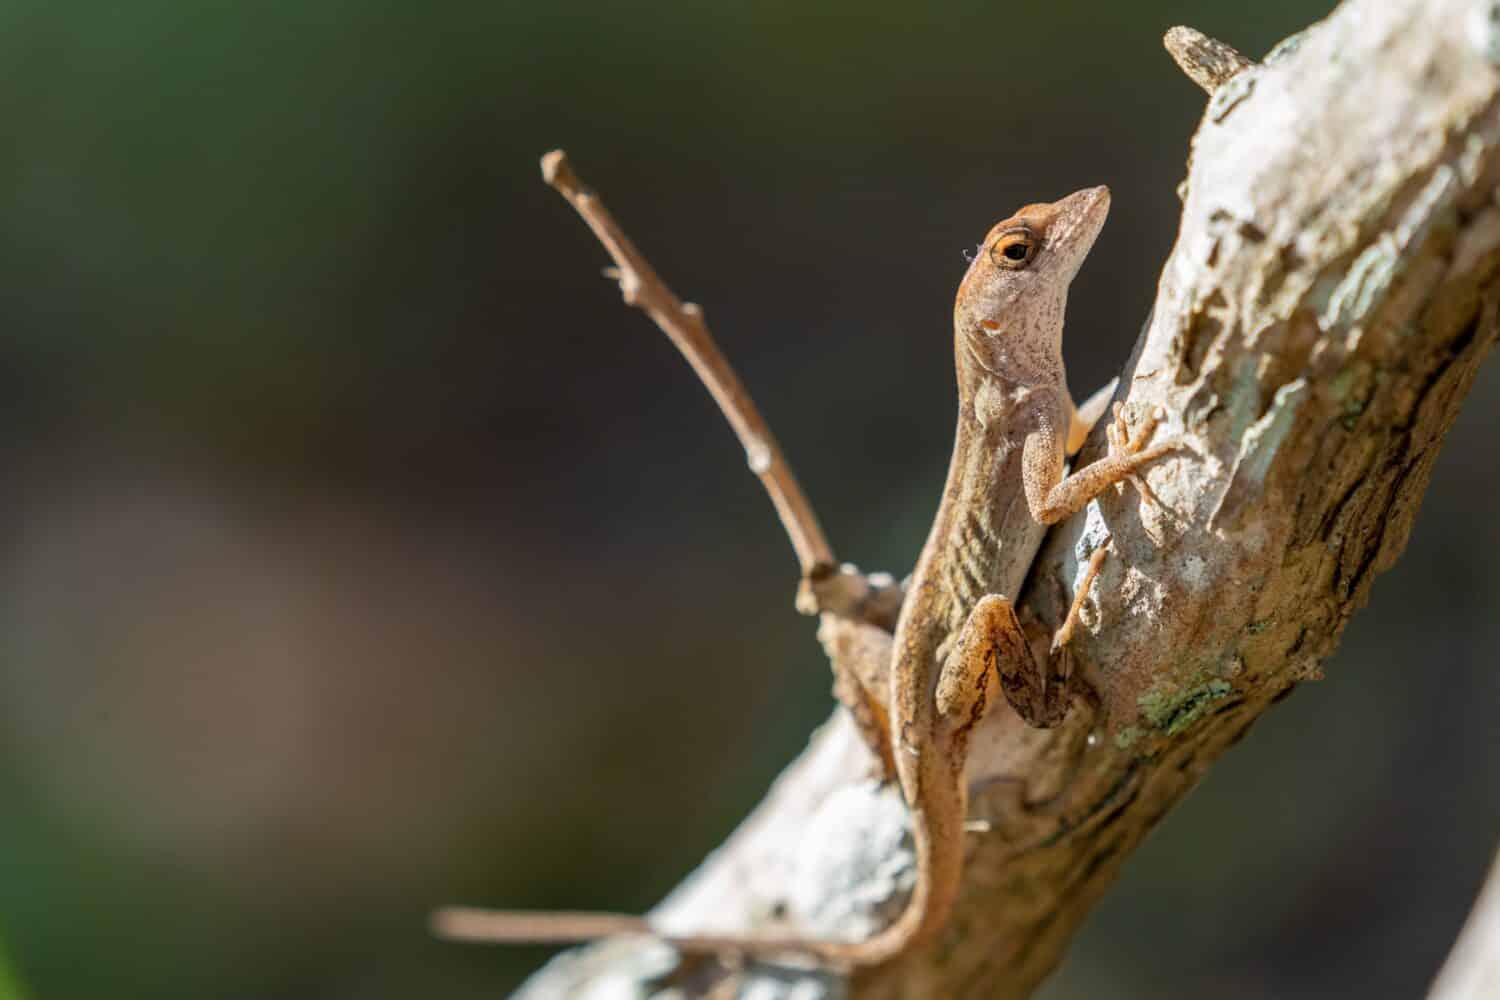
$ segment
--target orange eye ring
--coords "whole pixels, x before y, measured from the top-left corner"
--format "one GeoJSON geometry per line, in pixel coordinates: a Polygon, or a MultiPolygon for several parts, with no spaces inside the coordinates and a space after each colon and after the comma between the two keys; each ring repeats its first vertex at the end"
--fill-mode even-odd
{"type": "Polygon", "coordinates": [[[990,260],[997,266],[1005,269],[1016,270],[1025,268],[1034,258],[1039,245],[1037,239],[1028,228],[1020,227],[1003,232],[989,248],[990,260]]]}

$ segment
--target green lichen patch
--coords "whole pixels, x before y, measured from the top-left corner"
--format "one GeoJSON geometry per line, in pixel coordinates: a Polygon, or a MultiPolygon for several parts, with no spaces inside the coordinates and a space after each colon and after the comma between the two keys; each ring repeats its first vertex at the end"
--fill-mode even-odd
{"type": "Polygon", "coordinates": [[[1262,60],[1264,64],[1271,65],[1291,55],[1297,51],[1310,33],[1310,29],[1289,36],[1277,44],[1262,60]]]}
{"type": "Polygon", "coordinates": [[[1339,372],[1330,383],[1330,390],[1333,396],[1340,404],[1340,421],[1346,430],[1352,430],[1367,407],[1374,390],[1373,370],[1368,362],[1360,360],[1339,372]]]}
{"type": "Polygon", "coordinates": [[[1161,683],[1137,699],[1138,705],[1146,721],[1155,729],[1168,735],[1175,735],[1185,730],[1204,714],[1213,703],[1231,693],[1233,685],[1221,679],[1213,679],[1185,688],[1161,683]]]}
{"type": "Polygon", "coordinates": [[[1139,726],[1130,726],[1115,734],[1114,741],[1117,748],[1123,750],[1129,749],[1132,745],[1140,739],[1144,732],[1139,726]]]}

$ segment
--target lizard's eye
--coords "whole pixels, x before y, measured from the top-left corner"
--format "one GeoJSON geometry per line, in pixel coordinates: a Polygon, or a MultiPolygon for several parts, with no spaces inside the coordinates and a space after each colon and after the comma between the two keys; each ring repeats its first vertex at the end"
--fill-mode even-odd
{"type": "Polygon", "coordinates": [[[991,245],[989,253],[992,262],[1002,268],[1017,270],[1026,267],[1034,257],[1038,244],[1034,235],[1029,229],[1021,228],[1005,232],[991,245]]]}

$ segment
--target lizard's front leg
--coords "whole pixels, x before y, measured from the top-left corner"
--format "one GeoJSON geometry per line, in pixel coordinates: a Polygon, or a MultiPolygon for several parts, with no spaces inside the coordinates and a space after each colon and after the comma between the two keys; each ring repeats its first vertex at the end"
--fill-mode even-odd
{"type": "MultiPolygon", "coordinates": [[[[1037,430],[1028,435],[1023,446],[1022,471],[1026,496],[1033,518],[1046,526],[1073,514],[1113,483],[1134,479],[1136,471],[1143,465],[1184,445],[1178,438],[1147,446],[1159,419],[1154,413],[1131,435],[1121,405],[1116,402],[1107,432],[1110,454],[1063,479],[1063,443],[1046,408],[1037,410],[1037,430]]],[[[1024,641],[1001,670],[1002,688],[1014,709],[1032,726],[1049,727],[1058,724],[1066,713],[1070,698],[1064,648],[1075,627],[1082,604],[1107,550],[1102,547],[1095,552],[1064,623],[1058,628],[1044,663],[1038,661],[1024,641]]],[[[1021,628],[1012,611],[1011,622],[1019,635],[1021,628]]]]}
{"type": "Polygon", "coordinates": [[[1130,478],[1144,464],[1185,446],[1181,439],[1172,439],[1146,447],[1159,419],[1154,413],[1133,436],[1128,432],[1121,404],[1116,403],[1108,432],[1109,454],[1063,478],[1064,436],[1053,425],[1048,413],[1038,412],[1038,429],[1027,436],[1023,446],[1022,477],[1029,508],[1035,520],[1044,525],[1054,524],[1075,513],[1110,485],[1130,478]]]}

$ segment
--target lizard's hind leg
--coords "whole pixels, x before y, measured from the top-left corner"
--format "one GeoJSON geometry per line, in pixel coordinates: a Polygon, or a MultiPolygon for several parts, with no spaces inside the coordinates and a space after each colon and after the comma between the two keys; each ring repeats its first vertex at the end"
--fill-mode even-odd
{"type": "Polygon", "coordinates": [[[834,677],[833,694],[848,711],[865,742],[879,763],[882,779],[889,780],[896,778],[891,746],[888,695],[894,637],[888,632],[873,625],[825,613],[820,618],[818,637],[830,661],[834,677]]]}
{"type": "Polygon", "coordinates": [[[969,712],[976,721],[988,707],[990,680],[987,671],[993,669],[1006,699],[1027,724],[1043,729],[1062,722],[1072,701],[1066,646],[1077,626],[1082,606],[1107,554],[1107,543],[1094,551],[1063,623],[1056,632],[1046,655],[1037,656],[1010,600],[1000,595],[988,595],[973,608],[954,653],[944,665],[935,696],[940,715],[956,718],[969,712]],[[974,706],[976,696],[985,702],[974,706]]]}
{"type": "Polygon", "coordinates": [[[951,737],[961,741],[965,740],[968,732],[988,711],[994,701],[996,687],[1004,687],[1005,664],[1023,653],[1027,646],[1011,601],[1004,596],[991,594],[984,597],[973,607],[959,633],[956,644],[943,662],[934,696],[938,716],[951,737]]]}

